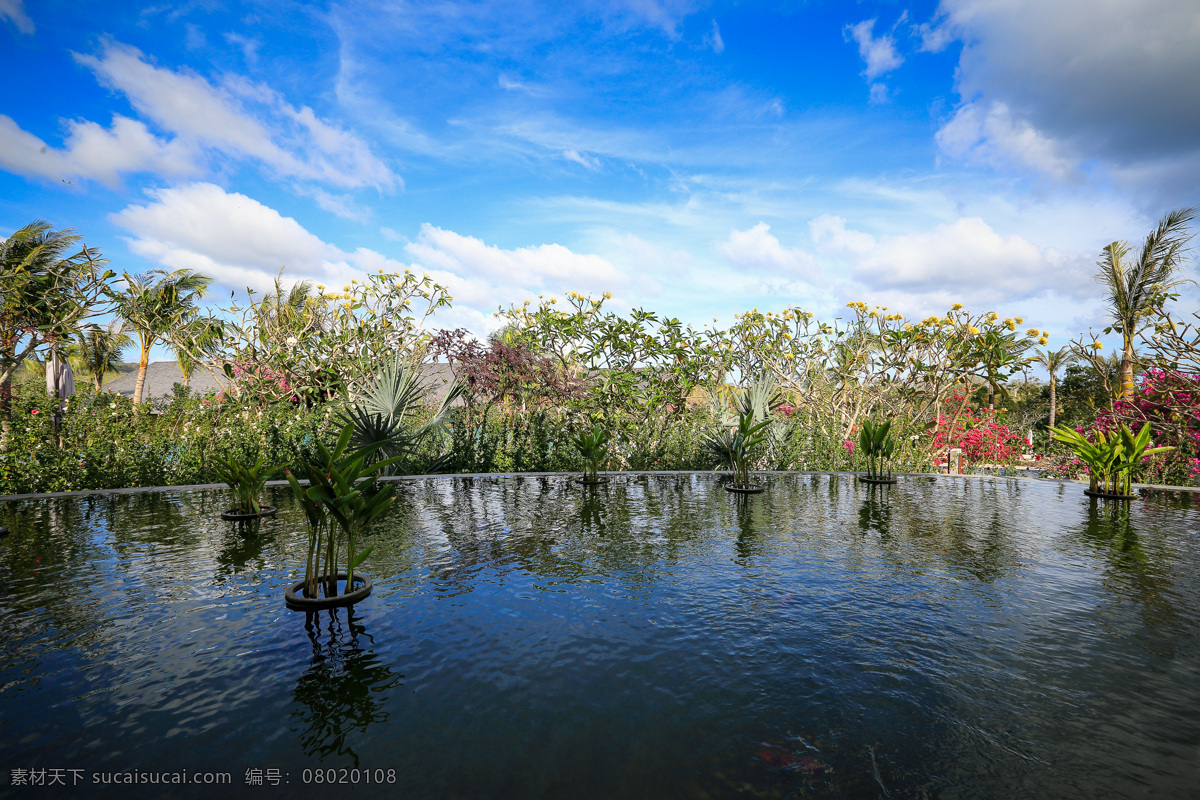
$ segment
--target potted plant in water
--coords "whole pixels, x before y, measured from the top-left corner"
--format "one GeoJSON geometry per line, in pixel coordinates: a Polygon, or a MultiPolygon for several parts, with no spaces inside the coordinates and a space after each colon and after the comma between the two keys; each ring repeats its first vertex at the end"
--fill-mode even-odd
{"type": "Polygon", "coordinates": [[[370,456],[384,444],[380,442],[351,451],[347,449],[354,431],[353,423],[348,423],[342,430],[337,442],[332,450],[318,442],[318,456],[302,466],[309,485],[303,486],[290,470],[286,471],[287,478],[306,515],[309,531],[305,577],[291,586],[286,593],[287,606],[297,609],[312,610],[352,604],[367,597],[373,588],[370,579],[354,572],[368,557],[374,547],[358,550],[358,537],[394,500],[390,486],[379,486],[379,473],[404,456],[368,463],[370,456]]]}
{"type": "Polygon", "coordinates": [[[892,475],[890,469],[886,469],[887,461],[894,451],[895,443],[890,435],[891,419],[878,424],[869,420],[864,422],[860,430],[859,441],[860,450],[867,460],[867,474],[858,476],[860,481],[872,484],[893,484],[897,481],[892,475]]]}
{"type": "Polygon", "coordinates": [[[723,424],[707,436],[703,444],[704,449],[716,467],[729,467],[733,472],[733,481],[724,485],[727,491],[745,494],[761,493],[765,487],[750,483],[750,465],[765,437],[765,432],[771,421],[769,415],[760,422],[755,423],[756,411],[751,391],[739,398],[736,425],[723,424]]]}
{"type": "Polygon", "coordinates": [[[1170,451],[1173,447],[1150,447],[1151,428],[1149,423],[1145,423],[1136,435],[1125,424],[1121,423],[1119,429],[1107,434],[1100,430],[1095,430],[1095,441],[1090,441],[1078,431],[1062,426],[1051,428],[1053,438],[1066,444],[1088,468],[1089,478],[1089,487],[1085,492],[1087,496],[1109,499],[1132,500],[1132,470],[1145,456],[1170,451]]]}
{"type": "Polygon", "coordinates": [[[232,521],[249,521],[273,515],[277,511],[274,506],[263,506],[259,499],[266,482],[279,468],[275,466],[265,466],[261,454],[252,466],[246,466],[232,458],[215,455],[213,469],[218,478],[230,486],[234,493],[234,505],[229,509],[221,513],[222,519],[232,521]]]}
{"type": "Polygon", "coordinates": [[[609,432],[601,428],[599,424],[594,424],[591,431],[583,431],[572,440],[584,463],[583,473],[580,482],[584,484],[598,484],[604,482],[608,478],[601,478],[598,474],[601,464],[607,456],[610,437],[609,432]]]}

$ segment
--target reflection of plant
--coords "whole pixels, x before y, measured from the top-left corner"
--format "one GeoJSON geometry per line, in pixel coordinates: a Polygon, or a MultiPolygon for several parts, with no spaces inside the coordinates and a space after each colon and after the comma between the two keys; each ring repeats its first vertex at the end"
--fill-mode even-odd
{"type": "Polygon", "coordinates": [[[582,431],[575,437],[573,441],[584,463],[584,479],[591,481],[598,480],[598,472],[602,463],[607,456],[610,437],[609,432],[601,428],[600,424],[595,424],[591,431],[582,431]]]}
{"type": "Polygon", "coordinates": [[[306,624],[312,645],[312,659],[308,668],[296,683],[292,698],[299,707],[291,713],[294,731],[299,734],[302,747],[309,757],[349,756],[357,767],[359,756],[347,742],[350,733],[365,731],[371,724],[387,722],[386,693],[400,684],[403,676],[396,673],[366,644],[360,642],[360,637],[369,638],[351,610],[347,623],[349,636],[343,632],[339,617],[330,616],[327,642],[320,641],[321,627],[306,624]]]}
{"type": "Polygon", "coordinates": [[[305,579],[305,593],[308,598],[317,598],[318,584],[322,576],[326,598],[337,595],[337,578],[343,540],[346,546],[346,592],[353,591],[354,569],[368,558],[373,547],[357,551],[357,538],[394,500],[389,487],[381,488],[376,484],[378,473],[401,457],[368,463],[369,457],[383,445],[379,443],[351,451],[347,449],[353,433],[353,425],[348,423],[342,430],[337,442],[332,450],[318,442],[318,457],[307,462],[302,470],[310,485],[303,487],[290,470],[286,471],[287,478],[306,515],[309,526],[309,540],[305,579]]]}
{"type": "Polygon", "coordinates": [[[1122,495],[1130,495],[1132,487],[1131,470],[1146,456],[1175,449],[1171,447],[1150,447],[1151,429],[1149,423],[1145,424],[1137,434],[1133,434],[1127,426],[1121,423],[1118,431],[1106,433],[1102,430],[1092,430],[1093,440],[1078,431],[1063,426],[1052,429],[1054,439],[1065,443],[1088,468],[1090,491],[1122,495]]]}
{"type": "MultiPolygon", "coordinates": [[[[884,469],[895,448],[895,441],[889,436],[892,423],[890,419],[878,424],[868,420],[863,423],[860,431],[859,442],[861,453],[867,460],[868,468],[868,479],[878,479],[884,477],[884,469]]],[[[889,469],[885,475],[890,480],[891,474],[889,469]]]]}
{"type": "Polygon", "coordinates": [[[220,480],[228,484],[235,493],[235,505],[229,509],[232,513],[244,514],[261,514],[259,498],[267,480],[278,471],[279,467],[264,465],[261,453],[253,464],[247,467],[235,458],[215,455],[213,469],[220,480]]]}

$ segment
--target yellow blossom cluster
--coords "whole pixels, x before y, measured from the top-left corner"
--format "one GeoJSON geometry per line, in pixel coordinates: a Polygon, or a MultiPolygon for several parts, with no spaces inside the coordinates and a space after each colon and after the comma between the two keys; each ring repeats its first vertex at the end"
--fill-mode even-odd
{"type": "Polygon", "coordinates": [[[853,301],[849,303],[848,302],[846,307],[854,309],[861,311],[867,311],[867,305],[860,301],[853,301]]]}
{"type": "Polygon", "coordinates": [[[964,306],[960,303],[954,303],[951,307],[952,312],[953,311],[957,311],[962,309],[963,307],[964,306]]]}

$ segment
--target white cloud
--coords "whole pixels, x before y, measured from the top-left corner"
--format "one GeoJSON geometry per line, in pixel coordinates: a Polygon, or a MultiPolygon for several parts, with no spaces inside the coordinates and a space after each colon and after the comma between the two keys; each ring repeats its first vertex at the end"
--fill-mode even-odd
{"type": "Polygon", "coordinates": [[[124,93],[139,114],[190,147],[209,149],[234,157],[256,159],[279,175],[330,184],[345,188],[393,188],[401,182],[373,153],[360,137],[318,118],[311,108],[291,106],[281,95],[267,87],[236,78],[227,78],[220,87],[189,71],[177,72],[148,63],[138,49],[106,40],[98,56],[76,54],[77,61],[93,70],[104,85],[124,93]]]}
{"type": "Polygon", "coordinates": [[[89,121],[71,121],[67,123],[68,133],[62,148],[53,148],[37,137],[23,130],[9,117],[0,115],[0,168],[19,174],[55,180],[82,179],[95,180],[111,187],[119,184],[122,173],[151,172],[170,177],[187,177],[198,173],[194,149],[180,140],[164,140],[153,135],[142,122],[116,115],[109,130],[89,121]]]}
{"type": "Polygon", "coordinates": [[[35,27],[31,19],[24,9],[23,0],[0,0],[0,18],[5,18],[11,21],[22,34],[30,35],[35,32],[35,27]]]}
{"type": "Polygon", "coordinates": [[[705,37],[704,41],[705,45],[710,46],[715,54],[720,54],[725,50],[725,45],[715,18],[712,22],[712,29],[710,34],[705,37]]]}
{"type": "Polygon", "coordinates": [[[873,28],[877,20],[871,19],[844,28],[843,33],[847,41],[852,40],[858,44],[859,53],[866,65],[863,74],[869,82],[899,67],[904,61],[895,48],[895,41],[889,33],[875,38],[873,34],[873,28]]]}
{"type": "Polygon", "coordinates": [[[342,218],[360,222],[367,222],[372,214],[371,209],[358,204],[350,194],[333,194],[319,188],[306,189],[301,188],[299,193],[311,196],[317,203],[320,208],[342,218]]]}
{"type": "Polygon", "coordinates": [[[183,186],[149,191],[150,202],[131,205],[110,217],[113,223],[131,233],[130,251],[169,269],[189,268],[211,276],[223,287],[269,289],[282,266],[285,280],[307,279],[330,286],[340,286],[378,270],[424,272],[448,288],[455,301],[450,313],[439,312],[436,324],[448,326],[462,325],[481,335],[493,327],[484,317],[500,304],[515,303],[542,292],[561,293],[570,290],[598,293],[627,286],[629,277],[600,256],[576,253],[556,243],[507,250],[427,223],[405,248],[411,264],[364,247],[349,252],[320,239],[295,220],[245,195],[228,191],[209,183],[194,183],[183,186]]]}
{"type": "MultiPolygon", "coordinates": [[[[942,0],[935,23],[917,27],[927,50],[943,48],[951,37],[964,43],[955,79],[972,128],[1002,108],[1009,119],[995,135],[1001,139],[1028,131],[1071,152],[1053,154],[1076,162],[1097,159],[1111,168],[1137,170],[1137,164],[1171,158],[1189,159],[1200,150],[1200,47],[1200,5],[1193,0],[1141,0],[1137,3],[1087,0],[1005,0],[942,0]]],[[[1034,161],[1046,162],[1045,152],[1034,155],[1034,161]]],[[[1195,195],[1182,191],[1180,200],[1195,195]]],[[[1191,173],[1192,186],[1200,173],[1191,173]]]]}
{"type": "Polygon", "coordinates": [[[267,289],[282,266],[292,279],[311,278],[330,283],[346,262],[348,256],[309,232],[295,220],[240,193],[230,193],[210,183],[195,183],[176,188],[152,190],[148,193],[153,201],[143,205],[132,205],[110,216],[113,223],[135,235],[130,244],[131,251],[170,269],[188,268],[208,274],[225,286],[267,289]]]}
{"type": "Polygon", "coordinates": [[[999,102],[993,102],[988,107],[972,102],[960,107],[952,118],[937,132],[935,139],[941,150],[949,156],[969,162],[985,164],[997,168],[1015,167],[1049,175],[1059,179],[1065,179],[1075,172],[1076,167],[1070,158],[1063,154],[1064,146],[1036,130],[1028,121],[1015,119],[1007,106],[999,102]]]}
{"type": "Polygon", "coordinates": [[[885,83],[878,82],[870,84],[869,91],[869,102],[874,105],[881,105],[886,103],[890,98],[890,93],[885,83]]]}
{"type": "Polygon", "coordinates": [[[818,268],[812,255],[798,248],[792,249],[784,248],[776,237],[770,233],[770,226],[763,222],[743,231],[733,230],[727,240],[716,243],[716,249],[734,265],[747,269],[769,273],[783,273],[790,276],[799,277],[811,282],[818,278],[818,268]]]}
{"type": "Polygon", "coordinates": [[[259,40],[239,34],[235,32],[228,32],[224,34],[225,40],[230,44],[235,46],[242,50],[243,57],[247,65],[252,67],[257,65],[258,59],[258,48],[262,45],[259,40]]]}
{"type": "Polygon", "coordinates": [[[579,164],[592,171],[599,171],[601,165],[598,159],[585,153],[582,154],[574,149],[565,149],[562,154],[565,159],[579,164]]]}
{"type": "Polygon", "coordinates": [[[509,250],[490,245],[475,237],[461,235],[426,223],[422,225],[418,239],[406,246],[406,250],[416,263],[432,270],[441,270],[469,279],[481,279],[491,286],[506,287],[515,300],[518,286],[530,291],[564,292],[572,290],[602,292],[621,288],[628,283],[628,277],[606,260],[596,255],[578,254],[559,244],[546,244],[509,250]]]}
{"type": "Polygon", "coordinates": [[[1091,296],[1094,292],[1090,259],[1082,255],[1041,248],[1018,235],[1001,236],[979,217],[971,217],[940,225],[928,232],[884,237],[858,260],[852,271],[854,279],[874,290],[896,290],[910,294],[958,300],[975,307],[1055,293],[1068,296],[1091,296]]]}
{"type": "Polygon", "coordinates": [[[876,239],[868,233],[846,229],[846,220],[841,217],[828,214],[823,214],[809,221],[811,236],[818,249],[826,253],[845,253],[864,254],[871,251],[876,245],[876,239]]]}

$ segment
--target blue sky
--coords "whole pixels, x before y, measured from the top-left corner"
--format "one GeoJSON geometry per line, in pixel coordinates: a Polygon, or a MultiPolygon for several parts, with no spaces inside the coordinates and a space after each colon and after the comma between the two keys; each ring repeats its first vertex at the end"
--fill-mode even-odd
{"type": "Polygon", "coordinates": [[[615,308],[646,307],[701,325],[749,309],[800,305],[827,319],[856,299],[921,317],[961,301],[973,310],[1015,314],[1053,333],[1052,347],[1103,321],[1103,298],[1091,278],[1100,247],[1115,239],[1139,239],[1167,209],[1200,202],[1200,10],[1194,0],[944,0],[940,3],[862,2],[705,3],[646,0],[552,4],[433,2],[115,2],[0,0],[0,235],[37,218],[76,228],[121,271],[190,267],[214,276],[217,294],[269,284],[276,272],[333,286],[380,267],[426,271],[451,288],[455,307],[436,322],[488,331],[495,307],[543,293],[613,291],[615,308]]]}

